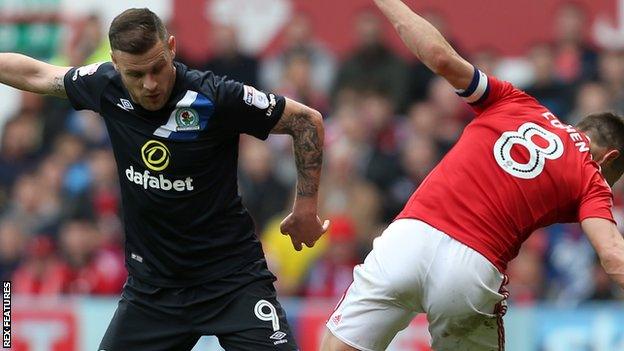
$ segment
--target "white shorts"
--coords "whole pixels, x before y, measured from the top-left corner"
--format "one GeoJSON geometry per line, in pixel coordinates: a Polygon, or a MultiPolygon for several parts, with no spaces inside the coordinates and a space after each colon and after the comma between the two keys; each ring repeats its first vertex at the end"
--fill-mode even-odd
{"type": "Polygon", "coordinates": [[[426,313],[432,338],[432,348],[437,351],[454,350],[470,351],[475,350],[504,350],[504,336],[502,317],[506,310],[505,300],[508,295],[504,289],[507,278],[495,266],[479,253],[422,221],[411,219],[401,219],[392,223],[374,242],[373,249],[366,258],[364,263],[354,268],[354,281],[327,322],[327,326],[334,336],[349,345],[363,351],[385,350],[398,332],[405,328],[418,313],[426,313]]]}

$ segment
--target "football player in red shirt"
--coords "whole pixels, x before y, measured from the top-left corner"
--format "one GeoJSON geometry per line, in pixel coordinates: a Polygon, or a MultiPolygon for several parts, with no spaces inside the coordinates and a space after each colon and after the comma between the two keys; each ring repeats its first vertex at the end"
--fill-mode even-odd
{"type": "Polygon", "coordinates": [[[384,350],[398,332],[406,327],[416,314],[426,312],[434,350],[501,350],[505,347],[502,317],[506,309],[505,270],[508,262],[516,256],[521,245],[535,229],[559,222],[579,222],[595,249],[605,270],[620,286],[624,286],[624,241],[615,224],[611,210],[613,199],[610,186],[618,180],[624,171],[624,119],[611,113],[589,115],[575,127],[565,124],[532,97],[505,82],[487,76],[462,58],[432,25],[413,12],[401,0],[374,0],[392,23],[403,41],[416,56],[434,72],[447,80],[477,113],[453,148],[417,189],[395,221],[375,240],[373,249],[363,264],[354,268],[354,281],[327,323],[328,330],[321,350],[384,350]]]}

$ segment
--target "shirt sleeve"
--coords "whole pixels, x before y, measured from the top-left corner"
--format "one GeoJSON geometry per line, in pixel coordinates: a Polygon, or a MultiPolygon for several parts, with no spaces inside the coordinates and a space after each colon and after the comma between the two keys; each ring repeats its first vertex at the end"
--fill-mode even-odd
{"type": "Polygon", "coordinates": [[[502,100],[519,92],[511,83],[499,80],[494,77],[488,77],[487,75],[476,68],[474,68],[474,72],[472,80],[470,84],[466,89],[460,90],[456,90],[456,94],[463,98],[478,114],[484,111],[484,110],[502,100]]]}
{"type": "Polygon", "coordinates": [[[267,138],[270,132],[280,119],[285,108],[285,98],[276,94],[262,91],[257,89],[252,86],[214,76],[215,81],[216,99],[217,108],[226,127],[237,133],[243,133],[251,135],[263,140],[267,138]]]}
{"type": "Polygon", "coordinates": [[[83,110],[85,109],[100,112],[100,99],[103,91],[109,81],[106,74],[109,71],[114,69],[111,63],[105,63],[101,62],[85,66],[72,68],[65,74],[64,81],[65,90],[72,107],[77,110],[83,110]]]}
{"type": "Polygon", "coordinates": [[[588,218],[600,218],[609,220],[615,223],[612,211],[613,203],[613,195],[611,189],[604,178],[600,173],[598,169],[595,169],[587,184],[585,194],[581,201],[578,214],[578,221],[580,222],[588,218]]]}

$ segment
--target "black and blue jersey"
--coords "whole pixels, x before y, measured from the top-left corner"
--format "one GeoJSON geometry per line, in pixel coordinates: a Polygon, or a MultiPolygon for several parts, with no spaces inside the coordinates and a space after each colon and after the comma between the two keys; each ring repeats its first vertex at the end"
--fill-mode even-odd
{"type": "Polygon", "coordinates": [[[277,95],[263,92],[233,81],[228,81],[210,72],[198,72],[176,62],[175,84],[169,100],[160,111],[148,111],[133,102],[112,64],[109,62],[71,69],[64,78],[67,95],[74,109],[88,109],[99,113],[104,119],[111,141],[116,160],[121,188],[124,224],[126,237],[126,264],[130,274],[151,284],[167,287],[191,286],[222,278],[246,265],[263,258],[263,252],[255,234],[252,219],[242,204],[237,187],[237,165],[239,134],[244,132],[264,140],[284,112],[285,99],[277,95]]]}

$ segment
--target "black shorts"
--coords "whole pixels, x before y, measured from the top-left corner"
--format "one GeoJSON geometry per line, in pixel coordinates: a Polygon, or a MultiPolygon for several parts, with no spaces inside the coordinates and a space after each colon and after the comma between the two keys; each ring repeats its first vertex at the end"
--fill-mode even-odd
{"type": "Polygon", "coordinates": [[[272,276],[269,277],[251,282],[219,296],[214,296],[215,288],[213,283],[185,288],[158,288],[129,276],[116,311],[102,340],[98,350],[113,351],[183,351],[191,350],[202,335],[215,335],[221,345],[226,351],[235,350],[261,351],[266,350],[298,350],[294,337],[289,328],[284,311],[276,299],[272,276]]]}

